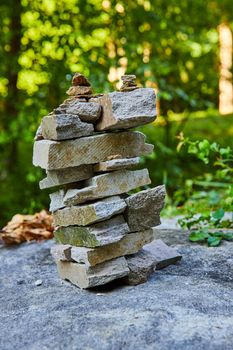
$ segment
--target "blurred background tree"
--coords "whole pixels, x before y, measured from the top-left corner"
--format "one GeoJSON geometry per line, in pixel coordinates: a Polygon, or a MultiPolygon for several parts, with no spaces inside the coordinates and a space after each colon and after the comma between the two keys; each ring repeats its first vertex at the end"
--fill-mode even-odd
{"type": "Polygon", "coordinates": [[[199,0],[130,0],[126,1],[106,0],[1,0],[0,7],[1,34],[0,39],[0,163],[0,225],[5,223],[16,212],[28,213],[48,206],[48,194],[39,191],[38,182],[42,177],[42,171],[33,167],[31,163],[33,138],[41,118],[63,101],[73,73],[77,71],[83,73],[89,77],[96,92],[108,91],[115,89],[121,75],[125,73],[135,73],[142,84],[153,87],[159,91],[159,103],[160,117],[157,124],[142,128],[156,147],[154,156],[144,160],[150,169],[153,185],[166,182],[170,195],[183,184],[184,179],[200,170],[190,156],[181,152],[177,154],[175,148],[177,143],[176,136],[181,130],[185,130],[195,138],[200,138],[203,134],[212,141],[216,140],[224,145],[232,144],[233,131],[230,125],[232,118],[219,116],[217,111],[218,103],[219,59],[218,52],[218,24],[225,22],[232,28],[233,18],[232,0],[203,1],[199,0]],[[208,112],[204,112],[194,113],[203,109],[208,112]]]}

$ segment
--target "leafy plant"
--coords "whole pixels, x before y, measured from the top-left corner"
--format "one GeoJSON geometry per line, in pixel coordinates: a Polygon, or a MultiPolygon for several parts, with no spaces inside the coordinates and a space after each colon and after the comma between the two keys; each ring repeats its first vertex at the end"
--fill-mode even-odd
{"type": "Polygon", "coordinates": [[[191,232],[189,236],[189,240],[192,242],[207,242],[208,246],[213,247],[219,246],[222,240],[226,240],[229,241],[233,240],[233,233],[225,233],[222,231],[216,231],[212,232],[204,229],[200,230],[198,230],[191,232]]]}
{"type": "Polygon", "coordinates": [[[222,148],[216,142],[212,143],[205,139],[201,141],[192,141],[181,133],[178,138],[179,139],[179,143],[177,147],[178,153],[182,147],[187,147],[187,152],[194,155],[207,165],[212,162],[215,170],[211,175],[207,173],[196,179],[186,181],[186,191],[192,192],[194,187],[201,187],[205,191],[197,191],[192,194],[192,199],[198,203],[204,198],[202,197],[208,198],[208,209],[204,209],[200,206],[192,207],[193,206],[188,207],[187,213],[183,218],[179,220],[181,227],[195,230],[191,232],[189,239],[193,242],[202,242],[207,241],[209,246],[218,246],[223,239],[228,240],[233,239],[233,235],[229,233],[225,233],[220,231],[210,231],[210,229],[225,228],[233,228],[233,220],[224,220],[225,211],[232,211],[233,203],[233,188],[232,184],[233,162],[233,153],[230,147],[222,148]],[[209,208],[218,206],[216,210],[212,211],[209,208]],[[222,194],[225,194],[221,200],[222,194]],[[220,202],[223,206],[219,206],[220,202]]]}

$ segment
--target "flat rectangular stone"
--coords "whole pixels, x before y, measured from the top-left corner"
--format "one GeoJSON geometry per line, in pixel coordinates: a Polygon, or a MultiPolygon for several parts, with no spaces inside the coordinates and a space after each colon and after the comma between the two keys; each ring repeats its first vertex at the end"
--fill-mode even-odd
{"type": "Polygon", "coordinates": [[[154,90],[151,88],[139,88],[133,91],[125,92],[114,92],[104,95],[97,100],[101,105],[103,109],[102,116],[94,127],[98,131],[103,130],[126,129],[149,123],[154,121],[156,117],[156,107],[155,102],[156,98],[154,90]]]}
{"type": "Polygon", "coordinates": [[[85,180],[89,178],[93,175],[93,166],[91,165],[82,165],[80,166],[74,167],[61,169],[57,170],[48,170],[47,173],[47,177],[40,181],[39,185],[40,189],[44,189],[62,185],[65,184],[77,182],[85,180]]]}
{"type": "Polygon", "coordinates": [[[88,267],[85,265],[72,262],[58,261],[57,264],[58,272],[61,278],[69,281],[80,288],[84,289],[106,284],[113,280],[123,277],[127,275],[129,271],[125,257],[121,257],[92,267],[88,267]]]}
{"type": "Polygon", "coordinates": [[[48,170],[65,168],[78,166],[84,164],[93,164],[109,160],[109,158],[118,155],[118,158],[127,158],[139,156],[146,153],[150,153],[153,149],[153,145],[145,144],[145,135],[137,131],[131,132],[108,133],[85,137],[79,139],[62,141],[62,142],[47,140],[42,140],[34,142],[33,159],[33,164],[40,167],[48,170]]]}
{"type": "Polygon", "coordinates": [[[120,241],[107,245],[93,249],[84,247],[72,247],[71,252],[71,259],[79,263],[83,263],[87,265],[93,266],[106,261],[113,259],[117,257],[136,253],[146,244],[150,243],[154,239],[153,234],[153,230],[150,230],[133,233],[126,234],[120,241]]]}
{"type": "Polygon", "coordinates": [[[132,171],[128,170],[121,170],[117,171],[96,176],[90,179],[85,182],[86,185],[87,186],[81,189],[68,189],[65,195],[63,200],[64,206],[74,205],[88,201],[115,195],[125,193],[136,188],[146,185],[150,184],[151,182],[147,168],[141,170],[132,171]]]}
{"type": "Polygon", "coordinates": [[[155,240],[151,243],[144,246],[143,250],[151,254],[156,261],[156,269],[161,269],[168,266],[172,264],[174,264],[181,260],[182,256],[178,253],[176,249],[168,246],[162,240],[158,239],[159,240],[155,240]]]}
{"type": "Polygon", "coordinates": [[[114,196],[96,202],[85,205],[73,206],[64,208],[53,213],[54,225],[57,226],[70,226],[74,225],[85,226],[101,221],[106,220],[117,214],[121,213],[125,210],[126,206],[125,201],[118,196],[114,196]]]}
{"type": "Polygon", "coordinates": [[[153,255],[143,249],[137,253],[132,255],[126,256],[126,258],[128,265],[129,269],[129,273],[127,277],[125,279],[126,284],[131,285],[137,285],[143,283],[145,283],[153,272],[156,265],[157,261],[153,255]]]}
{"type": "Polygon", "coordinates": [[[65,193],[64,189],[60,189],[60,190],[53,193],[49,195],[51,200],[49,209],[51,213],[59,209],[64,207],[65,206],[63,202],[63,200],[65,193]]]}
{"type": "Polygon", "coordinates": [[[70,261],[71,259],[71,248],[73,248],[69,245],[63,245],[57,244],[53,246],[52,246],[51,250],[51,254],[55,261],[70,261]]]}
{"type": "Polygon", "coordinates": [[[126,198],[125,199],[127,206],[126,210],[124,214],[130,228],[130,231],[138,231],[142,230],[159,225],[160,223],[160,213],[164,205],[165,195],[166,195],[165,186],[161,185],[154,188],[149,189],[141,191],[126,198]]]}
{"type": "Polygon", "coordinates": [[[42,135],[44,139],[53,140],[66,140],[76,138],[80,138],[80,137],[92,135],[94,132],[94,128],[92,124],[84,123],[86,122],[81,121],[79,117],[71,114],[53,114],[43,118],[41,124],[41,129],[42,135]]]}
{"type": "Polygon", "coordinates": [[[99,223],[84,227],[78,226],[59,227],[54,231],[54,235],[55,239],[58,243],[84,247],[92,247],[92,248],[114,243],[122,239],[129,232],[129,228],[122,215],[118,215],[108,220],[99,223]]]}
{"type": "Polygon", "coordinates": [[[139,164],[140,163],[140,159],[139,157],[135,157],[133,158],[115,159],[110,160],[105,162],[101,162],[95,165],[94,166],[94,172],[104,172],[131,168],[139,164]]]}
{"type": "Polygon", "coordinates": [[[55,109],[55,113],[71,114],[79,116],[80,119],[84,122],[94,123],[100,118],[102,109],[100,104],[95,102],[80,102],[80,100],[76,98],[70,98],[66,100],[65,100],[63,104],[62,104],[57,108],[55,109]]]}

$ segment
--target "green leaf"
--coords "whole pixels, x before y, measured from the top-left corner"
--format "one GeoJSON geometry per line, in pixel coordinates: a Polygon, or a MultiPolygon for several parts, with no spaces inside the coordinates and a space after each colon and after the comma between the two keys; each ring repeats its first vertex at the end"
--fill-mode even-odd
{"type": "Polygon", "coordinates": [[[225,240],[229,241],[233,240],[233,233],[222,233],[222,238],[225,240]]]}
{"type": "Polygon", "coordinates": [[[210,149],[215,152],[218,152],[219,148],[218,144],[215,142],[210,145],[210,149]]]}
{"type": "Polygon", "coordinates": [[[197,154],[198,153],[198,149],[195,144],[190,144],[188,148],[188,153],[193,154],[197,154]]]}
{"type": "Polygon", "coordinates": [[[207,155],[209,152],[210,145],[208,140],[204,139],[203,141],[200,141],[198,146],[201,151],[205,151],[207,155]]]}
{"type": "Polygon", "coordinates": [[[198,241],[202,242],[206,240],[208,237],[209,239],[209,234],[207,232],[200,230],[201,231],[196,231],[192,232],[189,236],[189,240],[193,242],[198,242],[198,241]]]}
{"type": "Polygon", "coordinates": [[[219,237],[209,236],[207,240],[208,244],[208,246],[213,247],[219,246],[221,242],[222,239],[219,237]]]}
{"type": "Polygon", "coordinates": [[[210,215],[215,219],[220,220],[224,217],[225,211],[221,208],[217,210],[210,215]]]}

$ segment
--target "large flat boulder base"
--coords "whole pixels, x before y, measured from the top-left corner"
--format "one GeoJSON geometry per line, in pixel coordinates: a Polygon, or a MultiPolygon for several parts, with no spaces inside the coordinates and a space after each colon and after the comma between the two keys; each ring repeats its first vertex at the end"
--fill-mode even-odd
{"type": "Polygon", "coordinates": [[[82,290],[59,278],[50,250],[54,243],[53,239],[46,242],[25,244],[8,248],[0,246],[0,349],[8,350],[17,349],[23,350],[60,349],[123,350],[127,349],[198,350],[232,350],[233,328],[233,260],[232,256],[233,242],[224,242],[220,247],[212,248],[188,242],[188,233],[176,229],[164,230],[156,229],[155,235],[177,250],[184,257],[179,263],[154,272],[146,283],[135,286],[127,286],[117,282],[104,287],[90,290],[82,290]]]}

